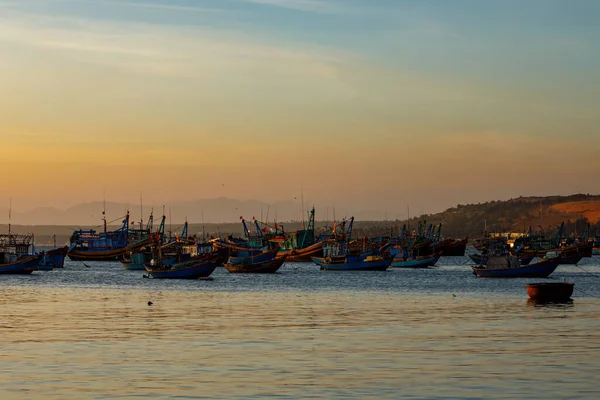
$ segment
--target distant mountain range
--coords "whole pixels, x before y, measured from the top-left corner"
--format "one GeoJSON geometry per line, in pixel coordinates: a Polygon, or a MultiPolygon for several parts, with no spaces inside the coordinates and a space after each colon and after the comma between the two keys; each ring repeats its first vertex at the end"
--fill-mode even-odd
{"type": "MultiPolygon", "coordinates": [[[[263,220],[276,221],[302,221],[302,206],[299,202],[287,201],[268,204],[257,200],[239,200],[227,198],[216,198],[174,203],[165,208],[165,215],[172,220],[174,224],[182,224],[186,219],[191,223],[217,223],[238,222],[240,215],[249,220],[253,217],[263,220]]],[[[24,212],[12,211],[12,223],[20,225],[44,225],[97,226],[102,223],[103,202],[99,201],[79,204],[65,209],[49,207],[40,207],[24,212]]],[[[140,205],[112,202],[106,202],[106,219],[113,224],[118,224],[129,209],[131,221],[140,221],[140,205]]],[[[360,210],[352,213],[356,220],[383,220],[388,215],[394,215],[390,212],[369,210],[360,210]]],[[[326,208],[315,205],[317,219],[325,220],[327,215],[326,208]]],[[[8,209],[0,210],[0,224],[8,224],[8,209]]],[[[163,205],[154,207],[154,216],[157,221],[163,214],[163,205]]],[[[152,207],[144,205],[143,210],[143,217],[146,221],[152,207]]],[[[313,204],[304,204],[304,211],[306,216],[313,204]]],[[[333,210],[329,210],[329,220],[333,219],[333,210]]],[[[338,219],[345,216],[338,210],[338,219]]]]}
{"type": "MultiPolygon", "coordinates": [[[[475,204],[458,205],[442,212],[410,218],[410,229],[415,229],[418,220],[426,220],[427,224],[443,223],[442,236],[478,238],[486,232],[524,232],[530,225],[534,231],[553,234],[558,224],[565,221],[565,234],[582,233],[589,222],[592,235],[600,234],[600,195],[588,195],[578,194],[569,196],[521,197],[504,201],[493,201],[475,204]]],[[[223,198],[172,204],[171,209],[173,223],[167,225],[167,230],[179,231],[186,216],[190,223],[189,232],[193,234],[205,233],[216,236],[226,234],[242,235],[242,227],[239,220],[240,215],[250,221],[254,215],[259,220],[262,206],[264,220],[274,221],[277,209],[277,219],[287,232],[302,229],[300,204],[292,202],[269,205],[258,201],[242,201],[223,198]],[[200,224],[204,213],[204,224],[200,224]]],[[[50,243],[55,234],[58,243],[66,243],[74,228],[81,227],[97,227],[101,225],[102,201],[77,205],[64,211],[53,208],[38,208],[25,213],[12,213],[13,232],[21,233],[30,232],[35,233],[37,243],[50,243]]],[[[374,211],[354,214],[357,222],[354,226],[354,237],[367,236],[371,237],[387,234],[405,224],[406,220],[382,220],[385,213],[374,211]]],[[[116,229],[129,207],[132,221],[139,221],[139,206],[129,206],[123,203],[107,203],[107,218],[111,229],[116,229]]],[[[322,230],[327,225],[324,221],[327,213],[316,207],[317,229],[322,230]]],[[[156,227],[162,213],[162,208],[154,210],[156,227]]],[[[7,210],[5,222],[0,219],[0,232],[6,232],[7,210]]],[[[144,219],[151,209],[144,207],[144,219]]],[[[345,215],[337,214],[338,221],[345,215]]],[[[334,217],[330,211],[330,221],[334,217]]]]}

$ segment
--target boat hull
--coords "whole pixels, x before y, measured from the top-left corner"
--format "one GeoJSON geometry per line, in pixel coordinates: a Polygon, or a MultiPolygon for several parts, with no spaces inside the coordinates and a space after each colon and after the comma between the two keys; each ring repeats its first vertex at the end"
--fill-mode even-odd
{"type": "Polygon", "coordinates": [[[0,274],[14,274],[23,275],[30,274],[37,269],[37,267],[41,258],[41,254],[36,256],[32,256],[24,257],[17,261],[5,264],[0,264],[0,274]]]}
{"type": "Polygon", "coordinates": [[[97,251],[90,251],[74,248],[69,250],[67,254],[70,259],[74,261],[118,261],[128,252],[133,252],[145,246],[152,244],[154,241],[153,237],[149,237],[136,243],[121,248],[109,250],[97,251]]]}
{"type": "Polygon", "coordinates": [[[204,257],[198,261],[194,260],[190,260],[183,263],[177,263],[162,269],[146,266],[147,271],[152,278],[159,279],[192,279],[205,278],[211,275],[220,263],[220,258],[216,256],[208,259],[204,257]]]}
{"type": "Polygon", "coordinates": [[[573,283],[565,282],[550,282],[546,283],[536,283],[526,284],[527,291],[530,298],[537,301],[551,301],[558,302],[571,300],[570,299],[573,293],[574,285],[573,283]]]}
{"type": "MultiPolygon", "coordinates": [[[[486,259],[479,254],[470,254],[469,257],[475,264],[480,265],[485,265],[487,261],[486,260],[486,259]]],[[[521,265],[527,265],[536,257],[525,257],[521,255],[518,258],[521,265]]]]}
{"type": "Polygon", "coordinates": [[[261,262],[253,263],[240,263],[236,264],[228,263],[224,264],[224,267],[231,273],[274,273],[278,271],[287,259],[286,254],[282,257],[278,257],[271,260],[261,262]]]}
{"type": "Polygon", "coordinates": [[[435,266],[440,257],[440,254],[430,257],[423,257],[411,259],[394,258],[391,263],[391,267],[402,268],[425,268],[435,266]]]}
{"type": "Polygon", "coordinates": [[[592,240],[587,242],[579,243],[565,247],[552,249],[524,249],[518,252],[518,256],[539,257],[543,257],[549,252],[557,252],[561,254],[565,257],[576,257],[574,256],[591,257],[593,249],[593,244],[592,240]]]}
{"type": "Polygon", "coordinates": [[[384,271],[389,268],[392,262],[393,258],[386,258],[370,260],[358,258],[345,257],[347,259],[343,262],[337,262],[339,261],[330,262],[329,259],[325,259],[320,265],[321,270],[338,271],[384,271]]]}
{"type": "Polygon", "coordinates": [[[43,257],[41,258],[38,267],[38,271],[47,268],[51,270],[54,268],[63,268],[65,265],[65,259],[69,250],[69,246],[64,246],[62,247],[58,247],[54,249],[49,250],[43,253],[43,257]]]}
{"type": "Polygon", "coordinates": [[[544,278],[552,274],[561,262],[559,257],[552,259],[546,259],[536,263],[513,268],[506,268],[490,269],[472,266],[473,272],[477,277],[500,278],[532,278],[530,277],[544,278]]]}
{"type": "Polygon", "coordinates": [[[269,261],[275,259],[277,255],[277,250],[266,251],[255,255],[237,257],[239,256],[230,256],[228,260],[228,264],[254,264],[269,261]]]}
{"type": "Polygon", "coordinates": [[[313,257],[321,257],[323,254],[323,248],[324,242],[321,241],[305,248],[301,249],[296,249],[288,251],[279,251],[276,257],[287,256],[287,261],[294,262],[311,262],[313,257]]]}
{"type": "Polygon", "coordinates": [[[150,262],[152,258],[151,253],[136,253],[132,254],[131,258],[127,259],[121,259],[120,262],[124,269],[129,270],[145,270],[145,264],[150,262]]]}

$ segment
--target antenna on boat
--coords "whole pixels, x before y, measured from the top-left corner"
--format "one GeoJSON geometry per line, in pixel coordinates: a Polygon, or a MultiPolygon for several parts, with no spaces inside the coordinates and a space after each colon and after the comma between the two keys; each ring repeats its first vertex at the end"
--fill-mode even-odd
{"type": "Polygon", "coordinates": [[[140,193],[140,231],[144,230],[143,229],[143,202],[142,193],[140,193]]]}
{"type": "Polygon", "coordinates": [[[203,235],[202,237],[203,243],[206,239],[205,231],[204,220],[204,215],[203,210],[201,210],[202,225],[203,235]]]}
{"type": "Polygon", "coordinates": [[[306,229],[305,222],[304,209],[303,192],[303,188],[301,184],[301,205],[302,219],[303,229],[306,229]]]}
{"type": "Polygon", "coordinates": [[[12,205],[12,197],[10,197],[9,200],[9,216],[8,231],[9,239],[10,241],[11,229],[11,223],[12,205]]]}
{"type": "Polygon", "coordinates": [[[106,195],[104,191],[103,206],[103,210],[102,214],[104,233],[108,232],[107,231],[106,211],[106,195]]]}
{"type": "Polygon", "coordinates": [[[172,236],[172,221],[171,206],[169,206],[169,240],[171,240],[172,236]]]}

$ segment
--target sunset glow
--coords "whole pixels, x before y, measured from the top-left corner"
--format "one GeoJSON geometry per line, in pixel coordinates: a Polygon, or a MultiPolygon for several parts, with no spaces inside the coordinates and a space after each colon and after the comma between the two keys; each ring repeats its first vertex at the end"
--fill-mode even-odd
{"type": "Polygon", "coordinates": [[[5,204],[12,195],[14,208],[22,210],[40,206],[65,207],[106,197],[113,201],[137,202],[141,193],[157,204],[192,199],[226,197],[277,202],[301,195],[314,204],[403,213],[409,203],[430,213],[461,203],[534,195],[598,192],[600,103],[599,1],[535,1],[522,2],[354,0],[126,0],[0,1],[0,138],[0,166],[10,173],[3,176],[5,204]]]}

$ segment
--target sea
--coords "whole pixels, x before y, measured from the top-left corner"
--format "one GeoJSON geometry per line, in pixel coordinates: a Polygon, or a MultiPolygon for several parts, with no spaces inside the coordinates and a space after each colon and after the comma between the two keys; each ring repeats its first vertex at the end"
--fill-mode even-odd
{"type": "Polygon", "coordinates": [[[474,277],[467,257],[441,258],[436,267],[427,269],[392,269],[381,272],[346,272],[322,271],[311,263],[286,263],[276,275],[231,274],[219,267],[209,280],[162,280],[145,278],[145,271],[126,271],[119,263],[81,262],[66,261],[64,268],[25,276],[0,275],[0,399],[365,399],[600,399],[600,257],[584,259],[577,265],[561,266],[547,279],[487,279],[474,277]],[[572,301],[560,304],[537,304],[528,299],[525,284],[536,281],[567,281],[576,283],[572,301]]]}

